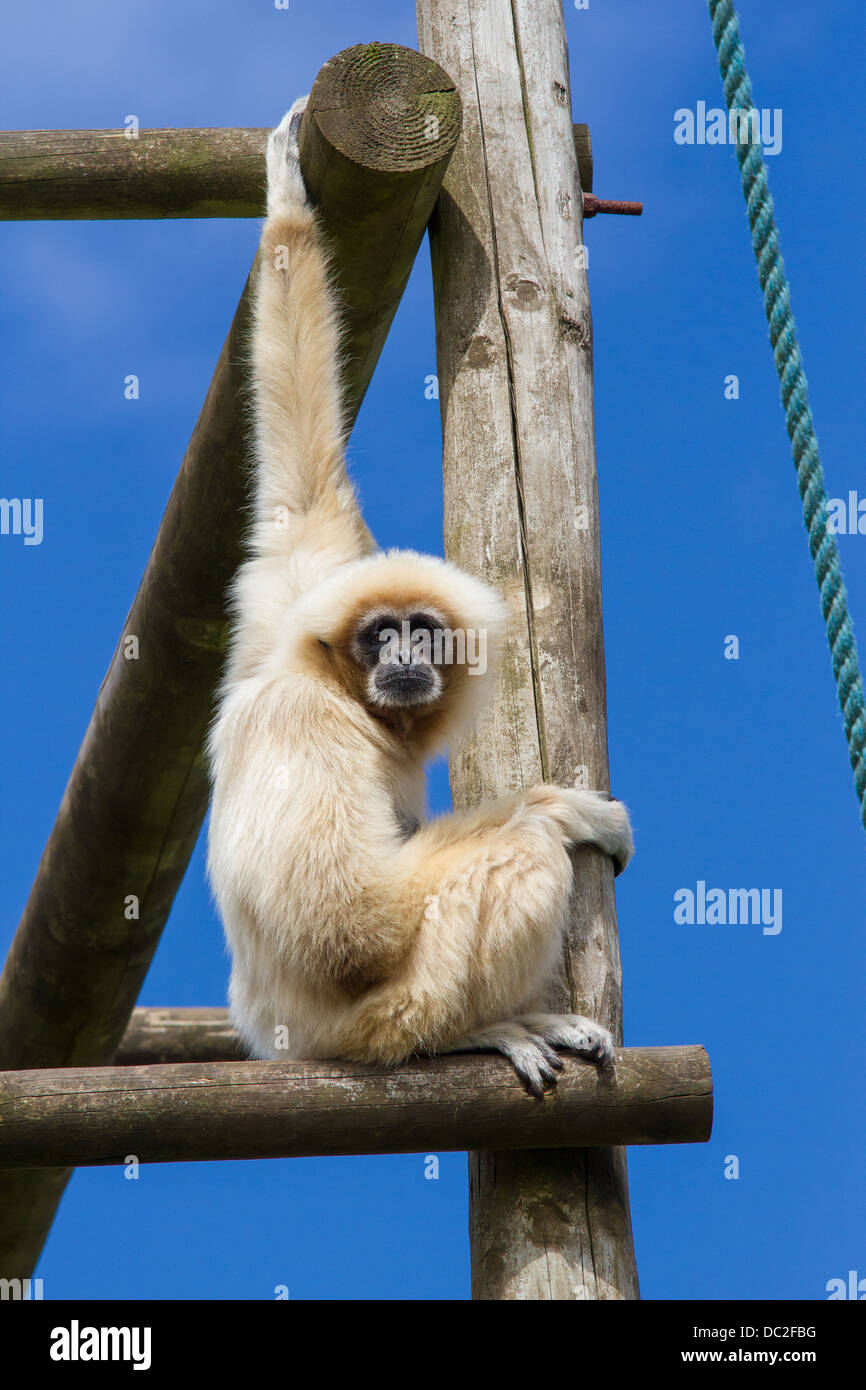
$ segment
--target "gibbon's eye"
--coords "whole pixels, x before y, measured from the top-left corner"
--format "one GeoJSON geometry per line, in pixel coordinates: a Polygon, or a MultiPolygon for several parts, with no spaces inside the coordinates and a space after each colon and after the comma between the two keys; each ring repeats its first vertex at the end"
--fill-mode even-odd
{"type": "Polygon", "coordinates": [[[401,622],[396,616],[386,614],[377,616],[362,628],[356,635],[356,646],[363,660],[372,663],[378,661],[383,653],[394,641],[398,641],[401,630],[401,622]]]}
{"type": "Polygon", "coordinates": [[[423,634],[431,640],[437,628],[442,626],[440,621],[428,614],[422,613],[412,614],[409,621],[412,638],[423,634]]]}
{"type": "MultiPolygon", "coordinates": [[[[411,640],[415,643],[423,643],[432,652],[434,648],[436,633],[443,630],[442,619],[420,611],[409,618],[411,633],[411,640]]],[[[427,659],[434,659],[432,655],[427,659]]]]}

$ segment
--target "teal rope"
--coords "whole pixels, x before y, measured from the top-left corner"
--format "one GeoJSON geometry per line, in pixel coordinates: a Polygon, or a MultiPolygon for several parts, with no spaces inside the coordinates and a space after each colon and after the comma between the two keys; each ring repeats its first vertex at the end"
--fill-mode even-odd
{"type": "MultiPolygon", "coordinates": [[[[861,819],[866,827],[866,703],[836,537],[827,528],[827,497],[790,296],[761,145],[747,140],[735,145],[766,311],[797,474],[804,515],[830,646],[857,794],[861,803],[861,819]]],[[[753,108],[752,92],[739,33],[737,12],[731,0],[708,0],[728,108],[745,110],[753,108]]]]}

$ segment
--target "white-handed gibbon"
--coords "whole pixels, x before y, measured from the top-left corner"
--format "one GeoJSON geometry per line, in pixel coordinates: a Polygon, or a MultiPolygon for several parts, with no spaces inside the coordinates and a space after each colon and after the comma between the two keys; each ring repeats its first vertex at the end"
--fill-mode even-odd
{"type": "Polygon", "coordinates": [[[303,98],[269,136],[267,206],[255,292],[251,352],[256,478],[251,553],[235,577],[233,636],[209,747],[213,784],[207,868],[233,956],[229,1012],[251,1054],[398,1064],[413,1054],[492,1049],[505,1053],[535,1095],[556,1078],[558,1045],[608,1065],[614,1053],[610,1033],[587,1018],[536,1011],[561,949],[572,874],[568,845],[588,841],[608,852],[621,872],[633,853],[627,811],[606,793],[545,785],[424,824],[425,760],[476,711],[493,675],[496,645],[508,615],[493,589],[444,560],[407,551],[379,552],[363,520],[345,469],[338,324],[325,255],[300,170],[297,141],[303,98]],[[451,639],[460,634],[482,634],[489,662],[471,661],[469,647],[451,639]]]}

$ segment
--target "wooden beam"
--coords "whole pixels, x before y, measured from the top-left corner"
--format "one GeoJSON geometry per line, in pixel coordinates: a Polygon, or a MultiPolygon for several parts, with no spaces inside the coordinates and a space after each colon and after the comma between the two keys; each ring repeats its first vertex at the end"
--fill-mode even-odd
{"type": "Polygon", "coordinates": [[[206,1007],[149,1007],[135,1007],[112,1064],[117,1067],[123,1066],[160,1065],[193,1062],[221,1062],[246,1060],[247,1054],[224,1008],[206,1007]]]}
{"type": "Polygon", "coordinates": [[[265,189],[264,155],[268,129],[204,129],[141,129],[133,137],[124,130],[49,130],[0,132],[0,220],[155,218],[254,217],[262,215],[265,189]]]}
{"type": "Polygon", "coordinates": [[[567,1057],[556,1089],[540,1100],[529,1097],[504,1058],[480,1054],[416,1060],[396,1070],[318,1061],[191,1063],[171,1065],[23,1071],[0,1073],[0,1166],[117,1164],[134,1154],[142,1163],[359,1154],[453,1151],[471,1148],[527,1149],[557,1145],[646,1144],[706,1141],[712,1125],[712,1089],[707,1056],[702,1047],[619,1050],[613,1075],[601,1074],[593,1064],[567,1057]]]}
{"type": "MultiPolygon", "coordinates": [[[[261,128],[138,129],[107,130],[0,131],[0,220],[245,217],[262,216],[265,190],[264,151],[269,130],[261,128]]],[[[430,148],[444,148],[458,136],[460,116],[452,85],[429,63],[421,64],[415,51],[395,45],[373,43],[348,48],[323,68],[318,80],[330,84],[326,95],[320,84],[317,129],[301,138],[309,143],[305,165],[320,158],[324,161],[313,177],[340,178],[358,166],[401,175],[429,162],[430,148]],[[430,118],[440,121],[440,129],[432,136],[430,118]],[[387,109],[393,97],[400,109],[387,109]],[[337,97],[330,107],[321,98],[337,97]]],[[[369,199],[370,186],[364,181],[362,194],[369,199]]]]}
{"type": "Polygon", "coordinates": [[[573,128],[573,135],[578,166],[579,182],[584,193],[592,192],[593,182],[593,156],[590,129],[586,123],[574,123],[573,128]]]}
{"type": "MultiPolygon", "coordinates": [[[[242,414],[249,315],[249,282],[229,332],[133,605],[100,693],[0,981],[0,1069],[90,1065],[108,1061],[119,1043],[197,837],[209,798],[203,746],[227,636],[226,589],[240,559],[247,504],[247,426],[242,414]],[[138,659],[128,659],[128,636],[138,638],[138,659]]],[[[354,420],[411,269],[460,127],[460,100],[444,71],[411,50],[376,43],[339,55],[324,66],[313,87],[300,158],[334,252],[334,268],[345,321],[347,418],[354,420]],[[365,134],[350,149],[337,126],[330,160],[326,153],[335,109],[347,127],[356,121],[365,134]],[[432,122],[424,119],[424,93],[432,122]]],[[[0,1277],[26,1277],[31,1273],[65,1181],[44,1172],[0,1179],[0,1277]]]]}
{"type": "MultiPolygon", "coordinates": [[[[582,252],[582,203],[571,115],[570,81],[561,0],[418,0],[419,45],[452,73],[463,98],[464,134],[443,186],[431,231],[445,479],[445,546],[448,557],[501,588],[515,616],[506,650],[501,691],[479,728],[451,760],[451,789],[458,808],[541,782],[605,789],[609,786],[600,564],[600,537],[592,399],[592,319],[582,252]]],[[[639,1297],[630,1220],[625,1151],[620,1147],[526,1152],[481,1152],[470,1155],[470,1230],[473,1297],[481,1299],[631,1299],[639,1297]]],[[[611,860],[585,846],[574,854],[575,886],[561,968],[547,1006],[595,1018],[622,1040],[621,974],[611,860]]]]}

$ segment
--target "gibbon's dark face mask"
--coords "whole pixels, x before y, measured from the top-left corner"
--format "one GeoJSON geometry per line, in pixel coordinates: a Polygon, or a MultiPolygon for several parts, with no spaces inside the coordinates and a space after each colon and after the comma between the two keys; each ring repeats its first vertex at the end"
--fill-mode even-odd
{"type": "Polygon", "coordinates": [[[371,704],[397,708],[404,708],[434,703],[442,693],[443,682],[437,650],[436,634],[443,626],[441,619],[426,613],[396,614],[381,613],[366,622],[357,635],[355,645],[357,656],[367,673],[367,694],[371,704]]]}

